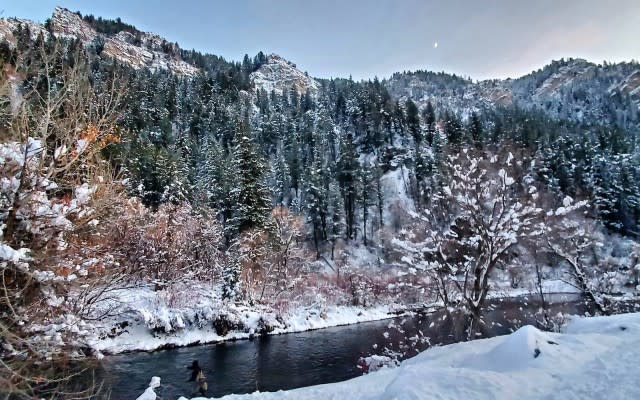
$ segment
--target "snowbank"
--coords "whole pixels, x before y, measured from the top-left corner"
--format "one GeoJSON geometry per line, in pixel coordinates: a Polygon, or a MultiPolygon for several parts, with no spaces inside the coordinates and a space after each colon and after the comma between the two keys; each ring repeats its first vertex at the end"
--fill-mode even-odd
{"type": "Polygon", "coordinates": [[[640,369],[640,313],[617,316],[573,319],[562,333],[542,332],[528,325],[510,335],[434,348],[402,363],[398,368],[386,369],[344,382],[271,393],[259,393],[224,396],[225,400],[273,399],[320,400],[365,399],[369,400],[474,399],[623,399],[640,398],[640,385],[636,384],[640,369]]]}
{"type": "Polygon", "coordinates": [[[154,390],[155,389],[160,387],[160,381],[161,381],[160,377],[153,376],[151,380],[149,386],[136,400],[156,400],[157,396],[154,390]]]}
{"type": "MultiPolygon", "coordinates": [[[[219,342],[228,340],[247,339],[259,334],[283,334],[372,321],[396,317],[398,313],[412,307],[396,305],[381,305],[374,307],[337,306],[320,303],[306,307],[293,305],[285,310],[278,310],[265,306],[246,306],[226,302],[221,299],[220,288],[207,283],[189,282],[158,291],[148,286],[111,291],[111,298],[101,303],[101,307],[95,313],[112,315],[95,324],[95,329],[87,344],[99,353],[113,354],[130,351],[149,351],[165,348],[219,342]]],[[[531,293],[523,289],[506,289],[493,291],[488,298],[498,298],[531,293]]],[[[560,292],[570,293],[571,288],[561,286],[561,281],[549,281],[549,289],[556,289],[560,292]]]]}
{"type": "Polygon", "coordinates": [[[304,331],[391,318],[397,316],[397,308],[391,304],[368,308],[344,306],[317,305],[310,307],[293,307],[289,310],[279,312],[271,308],[242,306],[222,301],[218,290],[192,283],[186,292],[186,298],[182,299],[173,292],[169,296],[162,291],[154,291],[150,286],[124,290],[115,294],[109,306],[116,307],[109,312],[113,317],[105,321],[88,344],[98,352],[114,354],[129,351],[149,351],[161,348],[218,342],[227,340],[246,339],[258,334],[278,334],[304,331]]]}

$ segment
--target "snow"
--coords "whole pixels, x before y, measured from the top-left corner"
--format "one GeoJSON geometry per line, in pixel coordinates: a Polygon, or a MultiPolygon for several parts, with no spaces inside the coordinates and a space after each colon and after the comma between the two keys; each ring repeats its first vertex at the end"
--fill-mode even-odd
{"type": "MultiPolygon", "coordinates": [[[[121,32],[113,37],[106,38],[104,52],[108,55],[120,61],[129,65],[135,69],[148,68],[153,71],[160,70],[168,70],[178,75],[193,76],[199,72],[197,68],[181,60],[172,58],[163,52],[151,50],[145,47],[134,45],[126,41],[126,32],[121,32]]],[[[142,40],[146,39],[149,34],[142,33],[142,40]]]]}
{"type": "Polygon", "coordinates": [[[45,39],[48,37],[48,33],[42,25],[30,20],[18,18],[0,18],[0,41],[6,41],[12,49],[16,44],[16,39],[12,33],[21,25],[29,29],[32,40],[35,40],[41,33],[45,39]]]}
{"type": "Polygon", "coordinates": [[[267,59],[266,63],[250,74],[250,78],[255,87],[269,92],[274,91],[281,94],[285,91],[294,88],[299,93],[304,93],[308,91],[311,93],[315,93],[319,90],[320,86],[319,82],[297,69],[295,65],[276,54],[270,54],[267,59]]]}
{"type": "Polygon", "coordinates": [[[409,171],[403,166],[400,167],[386,173],[381,177],[381,185],[383,193],[383,197],[386,199],[393,199],[393,201],[386,204],[385,210],[383,212],[383,220],[388,221],[392,220],[392,213],[400,211],[408,213],[415,212],[415,206],[408,192],[409,182],[409,171]]]}
{"type": "MultiPolygon", "coordinates": [[[[133,35],[128,32],[121,32],[110,37],[99,33],[94,29],[77,14],[61,7],[56,7],[51,18],[51,24],[54,35],[58,37],[78,39],[88,45],[99,36],[105,40],[104,54],[114,58],[136,69],[147,67],[152,70],[168,70],[177,75],[192,76],[196,75],[200,69],[178,58],[169,55],[160,49],[165,40],[157,35],[149,32],[140,32],[141,46],[131,44],[133,35]]],[[[29,27],[32,39],[36,39],[41,33],[46,39],[50,33],[42,25],[25,19],[9,18],[0,18],[0,41],[6,40],[11,47],[15,46],[16,39],[12,34],[19,24],[29,27]]],[[[166,42],[168,46],[172,45],[166,42]]]]}
{"type": "MultiPolygon", "coordinates": [[[[110,292],[110,298],[101,303],[103,308],[96,309],[97,314],[105,312],[112,316],[96,323],[95,329],[87,344],[96,351],[112,354],[130,351],[150,351],[165,347],[182,346],[251,338],[255,334],[276,334],[305,331],[396,317],[397,312],[411,307],[407,305],[379,305],[371,307],[358,307],[343,305],[334,305],[321,301],[314,304],[291,304],[287,309],[277,310],[268,306],[234,304],[221,300],[221,288],[209,283],[197,281],[187,281],[156,291],[151,284],[110,292]],[[227,333],[216,329],[216,323],[222,320],[231,323],[227,333]]],[[[506,271],[496,270],[493,290],[488,294],[488,298],[501,298],[528,295],[536,292],[536,288],[526,284],[515,289],[511,287],[511,278],[506,271]]],[[[543,281],[543,292],[549,294],[560,294],[565,300],[577,294],[579,290],[552,274],[553,269],[549,269],[550,276],[543,281]]],[[[350,256],[352,262],[362,266],[375,263],[375,256],[363,246],[352,249],[350,256]]],[[[86,270],[92,265],[90,259],[82,268],[86,270]]],[[[82,270],[70,275],[82,275],[82,270]]]]}
{"type": "Polygon", "coordinates": [[[138,396],[136,400],[156,400],[157,396],[154,390],[155,389],[159,387],[160,387],[160,381],[161,381],[160,377],[154,376],[151,380],[149,386],[142,395],[138,396]]]}
{"type": "Polygon", "coordinates": [[[347,256],[348,263],[351,267],[360,268],[371,268],[375,267],[379,265],[379,257],[376,253],[374,248],[367,247],[363,245],[352,245],[347,247],[345,251],[345,255],[347,256]]]}
{"type": "MultiPolygon", "coordinates": [[[[509,274],[503,273],[496,278],[495,290],[488,294],[487,298],[498,298],[524,296],[534,294],[537,290],[532,284],[531,287],[520,287],[516,289],[510,287],[509,274]]],[[[547,279],[542,281],[542,290],[545,295],[556,294],[579,294],[580,290],[573,285],[561,279],[547,279]]]]}
{"type": "Polygon", "coordinates": [[[318,305],[307,307],[298,306],[286,311],[278,312],[265,306],[248,306],[231,304],[221,300],[219,289],[213,289],[208,285],[190,281],[186,286],[188,291],[179,288],[166,291],[155,291],[149,286],[113,291],[111,301],[105,301],[102,309],[95,311],[99,313],[109,309],[113,318],[103,321],[87,343],[96,351],[113,354],[129,351],[149,351],[169,346],[183,346],[250,338],[255,334],[263,332],[266,325],[270,328],[269,334],[280,334],[304,331],[391,318],[396,316],[396,307],[392,305],[382,305],[368,308],[334,305],[318,305]],[[220,320],[230,321],[236,328],[231,327],[226,334],[218,334],[213,323],[220,320]],[[120,326],[126,322],[126,328],[116,328],[117,334],[107,334],[115,327],[120,326]]]}
{"type": "MultiPolygon", "coordinates": [[[[96,323],[91,336],[86,343],[96,351],[111,354],[133,351],[151,351],[166,347],[183,346],[250,338],[256,334],[281,334],[305,331],[392,318],[397,316],[398,312],[411,308],[406,305],[378,305],[370,307],[360,307],[319,303],[312,305],[295,305],[286,310],[275,310],[267,306],[238,305],[222,301],[219,288],[200,282],[188,282],[155,292],[152,285],[116,290],[110,293],[110,298],[101,303],[103,308],[96,309],[96,313],[107,312],[113,316],[96,323]],[[228,321],[232,324],[227,333],[217,332],[214,323],[221,320],[228,321]]],[[[487,298],[500,298],[532,294],[533,288],[522,287],[517,289],[510,288],[509,275],[505,274],[496,280],[496,287],[487,298]]],[[[578,293],[576,288],[558,279],[543,280],[543,291],[548,294],[558,294],[557,301],[563,301],[578,293]]],[[[82,275],[81,270],[68,276],[82,275]]]]}
{"type": "Polygon", "coordinates": [[[640,387],[637,383],[637,377],[640,372],[640,313],[604,317],[572,319],[562,333],[543,332],[531,326],[526,326],[509,335],[433,348],[403,363],[397,368],[386,368],[348,381],[272,393],[255,393],[243,395],[229,395],[221,398],[227,400],[268,400],[285,399],[308,400],[340,400],[344,399],[367,400],[475,399],[623,399],[640,398],[640,387]]]}
{"type": "Polygon", "coordinates": [[[0,242],[0,261],[7,261],[15,263],[21,262],[29,259],[29,249],[23,248],[16,250],[9,246],[5,244],[0,242]]]}

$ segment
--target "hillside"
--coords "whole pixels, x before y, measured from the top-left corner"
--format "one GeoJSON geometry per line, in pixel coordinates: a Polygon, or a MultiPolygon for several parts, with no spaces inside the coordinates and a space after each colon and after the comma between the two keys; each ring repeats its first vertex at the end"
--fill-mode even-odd
{"type": "Polygon", "coordinates": [[[638,112],[640,105],[640,66],[637,62],[614,64],[597,65],[582,59],[567,59],[553,62],[543,68],[528,75],[516,79],[492,80],[473,82],[442,73],[439,74],[423,71],[394,74],[385,84],[393,96],[403,99],[411,99],[424,107],[428,101],[440,106],[455,109],[462,113],[469,114],[471,110],[480,111],[489,108],[517,106],[524,109],[541,111],[554,118],[592,124],[605,122],[628,128],[638,129],[639,119],[638,112]]]}
{"type": "Polygon", "coordinates": [[[14,32],[22,23],[28,28],[32,37],[52,34],[57,37],[78,39],[86,46],[92,46],[99,52],[137,69],[142,68],[147,68],[151,70],[164,69],[180,75],[194,76],[198,69],[180,59],[177,46],[154,34],[132,30],[123,30],[114,34],[100,32],[78,13],[74,13],[64,8],[56,7],[46,27],[19,19],[0,19],[0,40],[4,39],[12,46],[16,46],[18,39],[14,36],[14,32]]]}

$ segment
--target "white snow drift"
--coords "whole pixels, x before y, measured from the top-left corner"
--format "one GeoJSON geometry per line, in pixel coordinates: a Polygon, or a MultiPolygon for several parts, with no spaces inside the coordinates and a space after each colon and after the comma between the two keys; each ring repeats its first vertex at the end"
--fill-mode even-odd
{"type": "Polygon", "coordinates": [[[640,367],[640,313],[606,317],[580,318],[572,320],[562,334],[543,332],[527,325],[510,335],[434,348],[401,364],[398,368],[385,369],[348,381],[279,392],[224,396],[224,400],[290,400],[340,400],[345,399],[360,400],[496,399],[640,399],[640,386],[637,381],[640,367]]]}

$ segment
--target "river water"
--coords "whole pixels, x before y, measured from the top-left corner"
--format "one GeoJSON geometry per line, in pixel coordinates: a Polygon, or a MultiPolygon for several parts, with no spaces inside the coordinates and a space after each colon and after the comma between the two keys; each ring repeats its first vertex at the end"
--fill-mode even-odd
{"type": "MultiPolygon", "coordinates": [[[[152,375],[162,377],[162,386],[156,390],[161,399],[176,399],[181,395],[192,396],[193,384],[187,381],[191,372],[185,368],[197,359],[206,373],[209,386],[208,396],[217,397],[232,393],[249,393],[255,391],[275,391],[346,380],[364,373],[357,367],[360,357],[382,353],[384,348],[395,349],[406,348],[410,338],[419,335],[428,339],[414,343],[404,357],[409,357],[434,345],[444,345],[465,340],[464,321],[462,314],[448,314],[443,311],[436,311],[426,314],[298,333],[260,337],[255,339],[150,352],[130,353],[105,357],[95,372],[97,380],[104,380],[105,386],[110,388],[111,399],[134,399],[145,390],[152,375]]],[[[540,319],[537,302],[527,296],[514,299],[492,300],[484,315],[485,325],[482,337],[507,334],[523,325],[537,323],[540,319]]],[[[554,315],[559,313],[584,314],[593,310],[574,295],[554,295],[548,313],[554,315]]]]}

